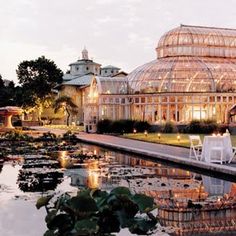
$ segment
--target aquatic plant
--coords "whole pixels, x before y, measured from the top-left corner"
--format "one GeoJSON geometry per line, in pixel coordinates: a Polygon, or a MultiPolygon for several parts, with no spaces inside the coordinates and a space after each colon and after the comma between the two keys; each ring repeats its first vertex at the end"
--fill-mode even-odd
{"type": "Polygon", "coordinates": [[[0,138],[3,140],[12,141],[32,141],[33,138],[30,136],[26,134],[19,130],[14,130],[12,131],[6,132],[2,134],[0,138]]]}
{"type": "Polygon", "coordinates": [[[56,199],[52,204],[52,196],[41,197],[36,204],[37,210],[44,206],[45,206],[47,213],[45,220],[46,221],[48,230],[45,232],[44,236],[64,236],[62,235],[78,236],[82,235],[87,236],[107,236],[119,231],[123,228],[128,228],[131,233],[141,235],[151,235],[155,231],[157,223],[157,219],[151,212],[156,208],[153,198],[142,194],[132,194],[128,188],[124,187],[117,187],[110,192],[102,191],[98,189],[87,189],[78,192],[76,196],[71,197],[67,192],[56,199]]]}

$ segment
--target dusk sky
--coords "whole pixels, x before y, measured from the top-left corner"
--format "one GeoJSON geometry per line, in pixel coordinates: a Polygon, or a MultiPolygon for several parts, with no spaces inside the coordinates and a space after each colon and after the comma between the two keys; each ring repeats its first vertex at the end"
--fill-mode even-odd
{"type": "Polygon", "coordinates": [[[24,60],[28,60],[35,59],[43,55],[47,58],[53,60],[64,73],[68,68],[68,64],[77,60],[81,55],[81,50],[86,46],[90,56],[97,62],[104,66],[110,64],[120,67],[125,71],[130,72],[138,66],[152,60],[156,57],[155,50],[160,36],[169,30],[183,24],[236,28],[236,0],[117,0],[7,0],[0,0],[1,5],[0,12],[0,52],[1,56],[0,73],[6,79],[17,81],[16,72],[17,65],[24,60]]]}

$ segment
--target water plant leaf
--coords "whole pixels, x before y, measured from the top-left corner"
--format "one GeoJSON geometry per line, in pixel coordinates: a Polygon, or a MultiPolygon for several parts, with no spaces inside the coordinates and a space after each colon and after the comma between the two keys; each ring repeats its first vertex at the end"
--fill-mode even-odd
{"type": "Polygon", "coordinates": [[[56,216],[57,212],[58,211],[54,209],[49,212],[48,213],[45,218],[45,222],[48,223],[56,216]]]}
{"type": "Polygon", "coordinates": [[[143,194],[134,194],[136,195],[132,196],[132,200],[137,204],[141,213],[152,211],[154,209],[155,209],[154,203],[154,199],[151,197],[147,196],[143,194]]]}
{"type": "Polygon", "coordinates": [[[36,204],[36,208],[39,209],[44,206],[48,205],[49,202],[53,196],[51,195],[49,196],[41,197],[37,200],[36,204]]]}
{"type": "Polygon", "coordinates": [[[90,195],[91,190],[89,189],[83,189],[85,190],[81,190],[77,192],[77,196],[80,196],[89,197],[90,195]]]}
{"type": "Polygon", "coordinates": [[[99,210],[100,211],[101,211],[106,208],[108,207],[107,201],[108,201],[110,195],[105,191],[102,191],[98,189],[93,189],[92,191],[91,189],[90,195],[96,202],[97,206],[99,210]]]}
{"type": "Polygon", "coordinates": [[[147,233],[151,231],[156,229],[156,225],[157,221],[152,220],[148,220],[141,218],[135,218],[130,225],[129,230],[132,234],[143,235],[147,235],[147,233]]]}
{"type": "Polygon", "coordinates": [[[119,232],[120,230],[120,223],[117,217],[112,211],[106,210],[101,213],[100,214],[100,218],[98,220],[98,224],[100,229],[101,235],[106,235],[108,233],[119,232]]]}
{"type": "Polygon", "coordinates": [[[54,236],[57,235],[53,232],[55,231],[49,230],[47,230],[44,234],[43,236],[54,236]]]}
{"type": "Polygon", "coordinates": [[[130,190],[126,187],[121,186],[119,187],[114,188],[111,192],[111,194],[118,195],[129,195],[130,197],[131,193],[130,190]]]}
{"type": "Polygon", "coordinates": [[[48,229],[53,230],[57,230],[58,228],[59,232],[65,232],[69,229],[71,229],[73,228],[73,224],[72,220],[70,216],[66,214],[59,214],[57,215],[50,220],[47,224],[48,229]]]}
{"type": "Polygon", "coordinates": [[[85,213],[96,212],[98,209],[95,200],[89,196],[75,196],[77,197],[72,197],[71,200],[68,201],[68,206],[77,214],[85,213]]]}
{"type": "Polygon", "coordinates": [[[89,219],[85,219],[83,220],[77,221],[75,224],[75,228],[78,233],[78,235],[91,235],[97,233],[99,229],[99,225],[98,227],[97,222],[89,219]]]}
{"type": "Polygon", "coordinates": [[[109,194],[105,191],[103,191],[99,189],[92,189],[90,192],[90,196],[95,199],[104,198],[108,196],[109,194]]]}
{"type": "Polygon", "coordinates": [[[63,208],[63,207],[67,202],[68,201],[71,199],[70,195],[67,193],[62,194],[60,197],[59,197],[55,203],[55,207],[57,211],[58,210],[61,208],[63,208]]]}

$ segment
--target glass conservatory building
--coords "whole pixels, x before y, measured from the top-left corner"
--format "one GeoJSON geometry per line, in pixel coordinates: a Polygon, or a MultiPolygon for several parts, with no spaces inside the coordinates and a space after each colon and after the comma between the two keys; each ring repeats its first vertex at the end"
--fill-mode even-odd
{"type": "Polygon", "coordinates": [[[112,78],[94,77],[86,98],[84,117],[85,124],[90,125],[103,118],[114,119],[131,119],[146,120],[152,123],[160,123],[168,121],[172,121],[178,123],[186,123],[194,119],[213,119],[220,123],[225,123],[234,122],[235,118],[230,113],[236,102],[236,30],[232,29],[208,27],[182,25],[170,31],[163,35],[159,41],[156,49],[157,55],[157,59],[140,66],[133,71],[126,77],[122,78],[116,77],[112,78]]]}

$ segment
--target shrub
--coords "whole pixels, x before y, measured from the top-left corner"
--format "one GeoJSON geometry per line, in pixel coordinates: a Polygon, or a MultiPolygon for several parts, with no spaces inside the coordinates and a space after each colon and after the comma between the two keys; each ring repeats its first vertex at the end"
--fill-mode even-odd
{"type": "Polygon", "coordinates": [[[215,132],[219,130],[219,127],[217,123],[215,122],[217,121],[211,120],[206,120],[202,122],[201,126],[201,130],[202,132],[200,133],[209,134],[215,132]]]}
{"type": "Polygon", "coordinates": [[[161,131],[163,133],[177,133],[178,131],[177,127],[171,122],[167,122],[162,126],[161,131]]]}
{"type": "Polygon", "coordinates": [[[111,133],[117,133],[121,134],[126,133],[131,133],[133,132],[134,124],[135,121],[131,120],[115,120],[117,121],[112,121],[111,126],[111,133]]]}
{"type": "Polygon", "coordinates": [[[229,125],[227,124],[221,124],[218,128],[219,133],[225,133],[228,128],[229,131],[229,125]]]}
{"type": "Polygon", "coordinates": [[[145,121],[141,121],[129,120],[130,119],[124,120],[126,119],[122,120],[111,121],[111,120],[106,119],[98,122],[97,127],[97,133],[115,133],[119,134],[126,133],[132,133],[134,128],[135,130],[136,128],[137,132],[143,132],[150,129],[150,125],[149,123],[145,121]]]}
{"type": "Polygon", "coordinates": [[[124,132],[124,128],[122,123],[121,120],[116,120],[118,121],[111,121],[110,129],[110,133],[115,133],[120,134],[124,132]]]}
{"type": "Polygon", "coordinates": [[[97,133],[101,134],[104,133],[110,133],[111,131],[111,125],[112,121],[107,119],[102,120],[98,121],[97,126],[97,133]]]}
{"type": "Polygon", "coordinates": [[[134,124],[133,128],[136,129],[137,132],[144,132],[145,130],[149,130],[151,126],[150,125],[147,121],[136,121],[134,124]]]}
{"type": "Polygon", "coordinates": [[[218,131],[218,124],[213,120],[204,120],[206,121],[192,120],[189,125],[187,125],[185,129],[185,133],[190,133],[194,134],[197,133],[208,134],[212,133],[216,131],[218,131]]]}
{"type": "Polygon", "coordinates": [[[192,120],[189,125],[187,125],[186,129],[186,133],[190,133],[193,134],[197,133],[201,133],[201,122],[198,120],[192,120]]]}
{"type": "Polygon", "coordinates": [[[132,133],[134,128],[135,121],[133,120],[128,119],[126,120],[120,120],[121,124],[121,125],[123,128],[123,132],[126,133],[132,133]]]}

